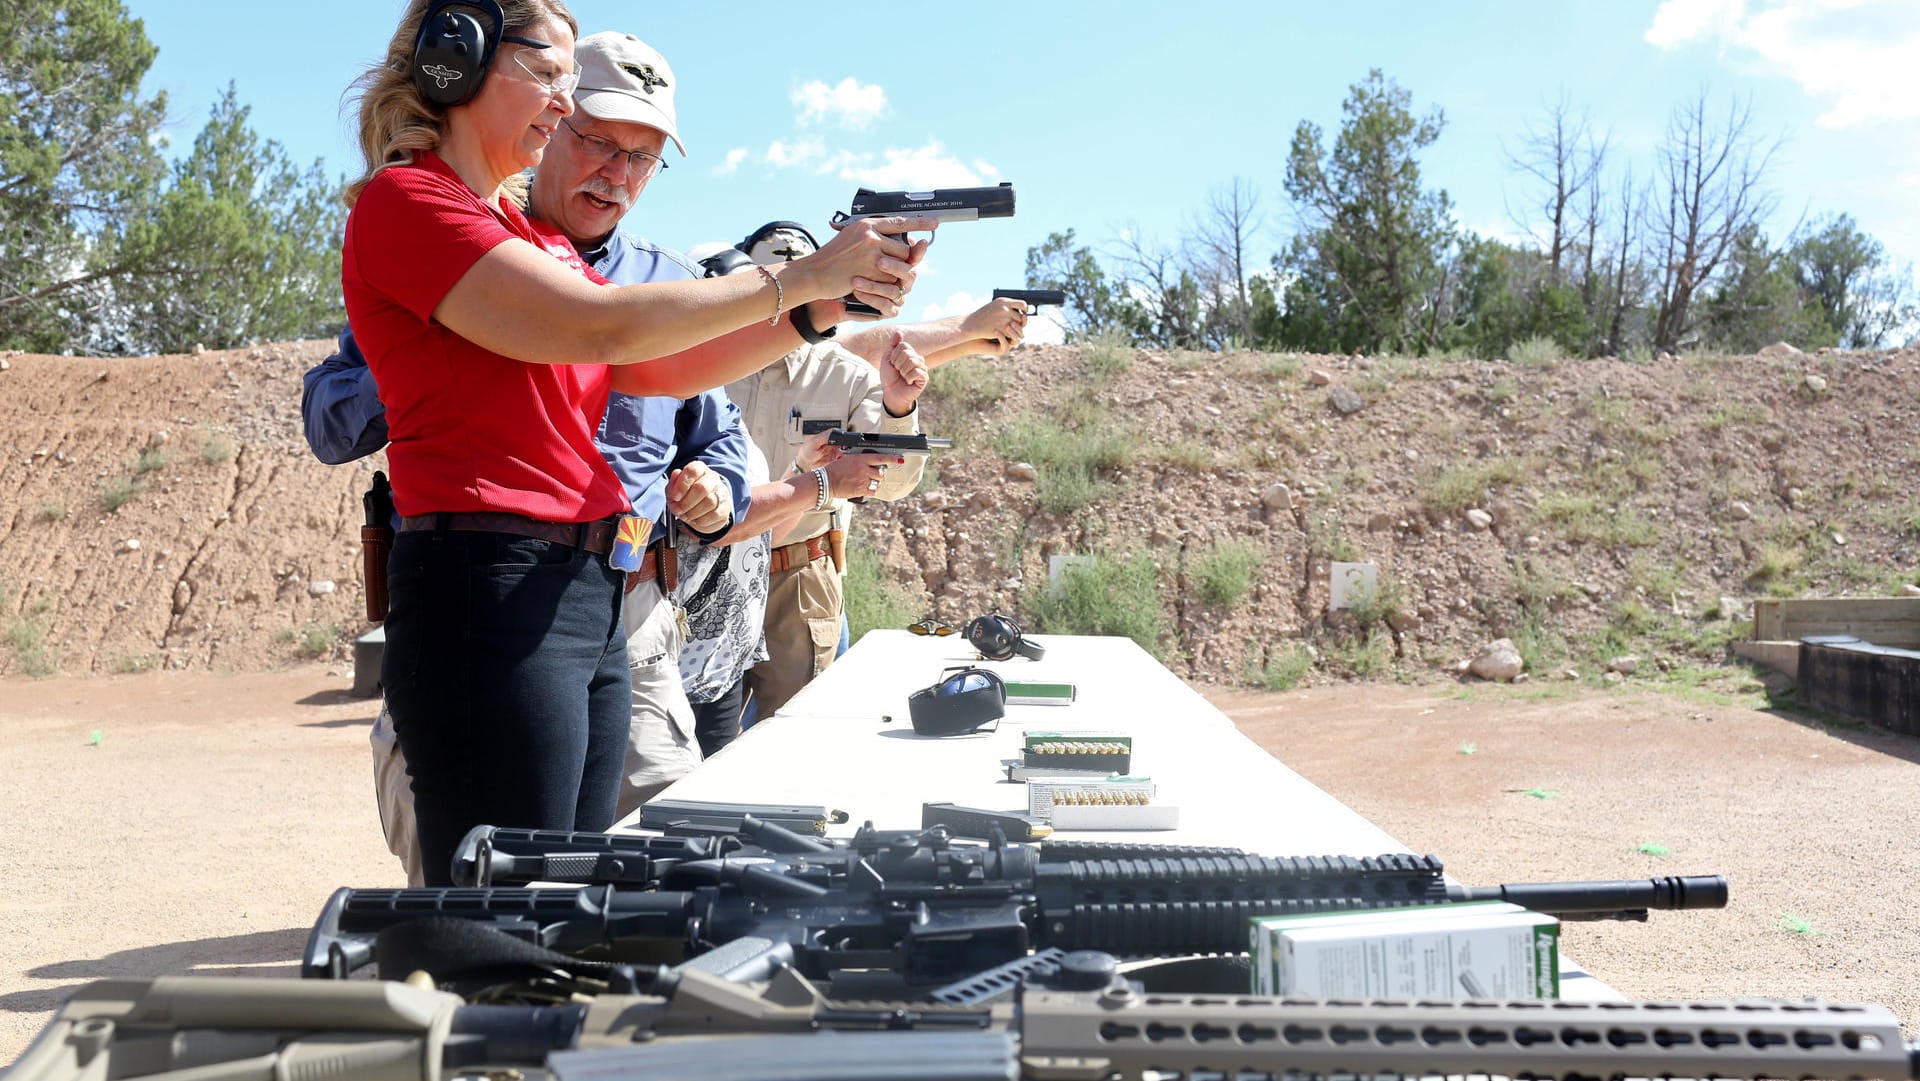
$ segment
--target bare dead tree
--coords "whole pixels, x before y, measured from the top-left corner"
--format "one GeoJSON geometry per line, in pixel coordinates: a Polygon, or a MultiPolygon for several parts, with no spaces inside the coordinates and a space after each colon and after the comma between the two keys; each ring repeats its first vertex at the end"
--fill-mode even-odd
{"type": "Polygon", "coordinates": [[[1634,292],[1629,289],[1629,271],[1639,245],[1633,231],[1634,224],[1641,219],[1646,203],[1645,191],[1636,187],[1632,170],[1629,165],[1622,183],[1620,193],[1620,230],[1618,248],[1614,254],[1606,348],[1608,354],[1618,357],[1624,353],[1625,316],[1635,300],[1634,292]]]}
{"type": "Polygon", "coordinates": [[[1116,283],[1130,305],[1141,313],[1135,335],[1155,344],[1177,348],[1197,349],[1205,347],[1199,285],[1191,273],[1183,253],[1146,237],[1136,226],[1120,230],[1113,255],[1119,267],[1116,283]]]}
{"type": "Polygon", "coordinates": [[[1751,101],[1731,102],[1723,120],[1710,117],[1708,94],[1704,89],[1693,101],[1674,110],[1656,159],[1655,189],[1661,194],[1650,203],[1646,228],[1660,277],[1652,342],[1656,349],[1676,349],[1695,327],[1691,309],[1695,295],[1719,271],[1743,230],[1769,216],[1775,203],[1763,182],[1779,141],[1763,145],[1752,130],[1751,101]]]}
{"type": "Polygon", "coordinates": [[[1537,181],[1541,189],[1527,215],[1511,215],[1521,229],[1531,232],[1535,227],[1534,212],[1544,220],[1550,234],[1545,247],[1551,284],[1558,287],[1565,279],[1565,263],[1583,226],[1593,220],[1591,214],[1584,224],[1578,217],[1582,194],[1593,197],[1611,139],[1611,134],[1596,136],[1585,110],[1575,112],[1564,93],[1548,108],[1543,124],[1527,128],[1519,150],[1507,154],[1510,166],[1537,181]]]}
{"type": "Polygon", "coordinates": [[[1248,289],[1248,250],[1263,226],[1259,193],[1250,182],[1236,176],[1229,185],[1212,191],[1205,213],[1190,229],[1194,275],[1211,297],[1212,316],[1232,331],[1237,341],[1244,344],[1252,340],[1252,307],[1248,289]]]}

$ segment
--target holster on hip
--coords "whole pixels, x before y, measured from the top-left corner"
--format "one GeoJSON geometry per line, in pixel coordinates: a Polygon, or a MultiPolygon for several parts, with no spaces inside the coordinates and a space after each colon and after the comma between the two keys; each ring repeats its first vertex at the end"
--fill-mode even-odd
{"type": "Polygon", "coordinates": [[[367,619],[376,623],[383,621],[388,613],[389,600],[387,571],[390,551],[394,538],[392,523],[394,512],[390,485],[384,472],[376,471],[369,489],[363,496],[364,518],[361,534],[364,585],[367,619]]]}
{"type": "Polygon", "coordinates": [[[838,529],[830,529],[826,535],[830,557],[833,561],[837,573],[844,574],[846,565],[846,534],[844,530],[838,529]]]}

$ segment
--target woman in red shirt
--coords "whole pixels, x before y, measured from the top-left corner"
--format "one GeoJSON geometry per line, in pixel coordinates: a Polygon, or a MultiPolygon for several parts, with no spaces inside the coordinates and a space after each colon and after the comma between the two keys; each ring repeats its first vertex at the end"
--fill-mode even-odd
{"type": "Polygon", "coordinates": [[[380,391],[390,430],[388,458],[401,527],[391,553],[383,685],[410,772],[428,885],[449,885],[450,854],[475,824],[598,831],[611,825],[631,706],[620,610],[622,575],[607,559],[629,499],[593,442],[610,391],[684,397],[754,372],[803,341],[792,315],[803,304],[854,294],[891,314],[910,287],[919,251],[898,235],[933,223],[909,218],[850,226],[817,254],[758,275],[612,287],[586,265],[561,233],[525,217],[508,194],[509,181],[535,164],[573,103],[575,22],[560,0],[412,0],[382,63],[357,81],[365,174],[349,186],[342,278],[348,316],[380,391]]]}

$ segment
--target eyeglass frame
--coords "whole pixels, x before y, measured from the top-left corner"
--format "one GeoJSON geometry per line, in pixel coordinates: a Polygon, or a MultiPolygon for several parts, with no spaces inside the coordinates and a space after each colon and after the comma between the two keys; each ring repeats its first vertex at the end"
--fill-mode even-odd
{"type": "Polygon", "coordinates": [[[920,636],[944,637],[958,633],[958,629],[932,617],[928,617],[911,624],[906,628],[910,633],[920,636]]]}
{"type": "Polygon", "coordinates": [[[635,168],[633,162],[636,157],[653,163],[653,167],[640,174],[642,180],[646,180],[669,168],[668,164],[662,156],[643,150],[630,150],[602,136],[583,133],[573,126],[570,120],[563,117],[561,123],[583,146],[583,152],[596,159],[601,165],[610,164],[624,155],[626,173],[631,174],[635,168]],[[611,152],[592,149],[594,143],[602,143],[611,148],[611,152]]]}
{"type": "Polygon", "coordinates": [[[502,42],[524,46],[512,54],[512,59],[532,81],[551,97],[570,97],[579,86],[582,75],[581,67],[576,63],[572,72],[557,76],[550,82],[527,65],[523,58],[528,50],[544,50],[552,47],[549,43],[513,36],[504,36],[502,42]]]}

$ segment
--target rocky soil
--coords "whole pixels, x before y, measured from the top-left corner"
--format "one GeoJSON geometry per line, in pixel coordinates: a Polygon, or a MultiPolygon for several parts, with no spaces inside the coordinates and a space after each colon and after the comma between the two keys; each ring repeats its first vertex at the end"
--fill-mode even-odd
{"type": "MultiPolygon", "coordinates": [[[[887,574],[942,619],[1032,608],[1050,555],[1149,553],[1158,571],[1163,628],[1156,649],[1180,675],[1213,683],[1239,683],[1311,649],[1310,683],[1361,675],[1438,676],[1506,636],[1542,677],[1596,678],[1614,656],[1638,654],[1644,674],[1719,662],[1750,597],[1767,594],[1886,595],[1914,581],[1920,506],[1909,481],[1920,442],[1919,354],[1895,352],[1570,362],[1544,367],[1465,360],[1193,354],[1038,346],[952,365],[925,406],[924,429],[960,444],[938,461],[938,481],[900,503],[864,508],[856,527],[879,551],[887,574]],[[1096,501],[1075,510],[1042,509],[1047,474],[1002,455],[1022,417],[1108,439],[1096,501]],[[1330,559],[1377,564],[1381,603],[1360,618],[1327,611],[1330,559]],[[1245,593],[1208,600],[1201,581],[1209,552],[1246,552],[1258,563],[1245,593]]],[[[299,433],[300,375],[331,343],[303,342],[180,356],[110,360],[10,355],[0,382],[0,673],[109,673],[156,667],[248,671],[318,656],[342,657],[361,620],[358,496],[381,458],[330,468],[312,459],[299,433]]]]}

